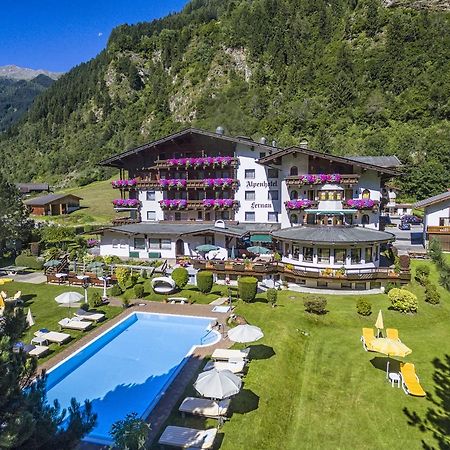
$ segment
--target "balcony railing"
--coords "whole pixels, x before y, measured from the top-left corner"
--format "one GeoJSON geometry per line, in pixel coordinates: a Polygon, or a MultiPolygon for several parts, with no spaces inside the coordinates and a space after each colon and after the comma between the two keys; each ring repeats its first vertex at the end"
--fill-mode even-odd
{"type": "Polygon", "coordinates": [[[239,184],[238,180],[233,180],[232,182],[225,185],[215,185],[207,184],[204,179],[186,179],[186,186],[169,186],[171,185],[163,186],[160,180],[141,179],[137,179],[137,184],[135,185],[139,188],[145,188],[158,190],[167,189],[171,190],[191,188],[189,189],[213,189],[220,190],[231,189],[235,190],[238,188],[239,184]]]}
{"type": "Polygon", "coordinates": [[[162,200],[160,203],[162,209],[167,210],[212,210],[210,209],[219,210],[223,210],[227,209],[236,208],[239,206],[239,201],[232,199],[226,199],[226,202],[224,203],[218,199],[217,200],[211,199],[204,200],[162,200]],[[212,201],[216,202],[213,205],[212,201]]]}
{"type": "Polygon", "coordinates": [[[428,226],[427,228],[427,232],[431,234],[450,234],[450,225],[446,225],[448,226],[428,226]]]}
{"type": "Polygon", "coordinates": [[[174,168],[189,170],[191,169],[196,170],[196,169],[201,170],[209,168],[215,168],[236,167],[239,163],[238,158],[223,156],[219,156],[217,157],[181,158],[175,159],[156,160],[154,166],[150,167],[150,169],[174,168]]]}
{"type": "Polygon", "coordinates": [[[112,224],[116,226],[118,225],[122,225],[140,223],[141,221],[140,219],[136,219],[128,217],[122,217],[124,218],[120,218],[114,219],[112,220],[112,224]]]}
{"type": "Polygon", "coordinates": [[[377,210],[379,207],[380,202],[376,200],[366,199],[351,199],[347,200],[342,200],[342,205],[343,209],[348,209],[367,210],[371,211],[372,210],[377,210]]]}
{"type": "Polygon", "coordinates": [[[289,200],[284,203],[287,210],[291,211],[309,209],[316,209],[318,206],[318,201],[302,200],[289,200]]]}
{"type": "Polygon", "coordinates": [[[318,180],[319,174],[315,175],[316,180],[307,181],[304,176],[292,176],[286,177],[285,181],[287,186],[319,185],[328,183],[328,184],[353,185],[358,184],[360,176],[359,174],[339,174],[339,181],[322,181],[318,180]]]}

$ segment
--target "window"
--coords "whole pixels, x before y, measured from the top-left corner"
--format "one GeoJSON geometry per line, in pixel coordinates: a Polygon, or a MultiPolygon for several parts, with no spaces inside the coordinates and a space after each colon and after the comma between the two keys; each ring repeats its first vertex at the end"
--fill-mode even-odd
{"type": "Polygon", "coordinates": [[[160,247],[160,241],[159,239],[151,238],[149,240],[149,249],[159,249],[160,247]]]}
{"type": "Polygon", "coordinates": [[[346,249],[344,249],[336,248],[334,251],[334,262],[335,264],[342,263],[340,264],[345,264],[346,260],[346,249]]]}
{"type": "Polygon", "coordinates": [[[320,201],[324,201],[327,200],[327,192],[325,191],[319,191],[319,199],[320,201]]]}
{"type": "Polygon", "coordinates": [[[292,254],[294,259],[299,259],[300,249],[300,247],[299,246],[294,244],[292,247],[292,254]]]}
{"type": "Polygon", "coordinates": [[[373,251],[372,247],[368,247],[366,248],[365,249],[365,263],[372,262],[373,256],[373,251]]]}
{"type": "Polygon", "coordinates": [[[161,249],[170,250],[171,248],[171,240],[169,239],[161,239],[161,249]]]}
{"type": "Polygon", "coordinates": [[[350,282],[342,282],[341,285],[341,289],[352,289],[352,283],[350,282]]]}
{"type": "Polygon", "coordinates": [[[147,220],[150,221],[156,221],[156,211],[147,211],[147,220]]]}
{"type": "Polygon", "coordinates": [[[181,213],[179,212],[175,212],[174,216],[174,220],[177,221],[181,221],[182,219],[181,213]]]}
{"type": "Polygon", "coordinates": [[[123,239],[121,239],[120,242],[120,248],[126,248],[127,246],[127,241],[123,239]]]}
{"type": "Polygon", "coordinates": [[[308,262],[312,262],[313,260],[313,248],[311,247],[303,247],[303,261],[308,262]]]}
{"type": "Polygon", "coordinates": [[[292,214],[290,217],[290,222],[293,224],[298,224],[298,216],[296,214],[292,214]]]}
{"type": "Polygon", "coordinates": [[[375,249],[375,261],[378,261],[379,257],[379,246],[376,246],[375,249]]]}
{"type": "Polygon", "coordinates": [[[113,239],[112,242],[112,248],[118,248],[119,242],[117,239],[113,239]]]}
{"type": "Polygon", "coordinates": [[[351,263],[354,264],[359,264],[361,260],[361,249],[359,248],[352,248],[351,251],[351,263]]]}
{"type": "Polygon", "coordinates": [[[279,198],[279,194],[278,190],[269,190],[268,193],[268,200],[278,200],[279,198]]]}
{"type": "Polygon", "coordinates": [[[245,169],[245,179],[254,179],[255,177],[255,170],[253,169],[245,169]]]}
{"type": "Polygon", "coordinates": [[[134,238],[134,249],[139,250],[145,250],[145,239],[143,238],[134,238]]]}
{"type": "Polygon", "coordinates": [[[290,176],[297,176],[298,174],[298,170],[297,166],[292,166],[290,169],[290,176]]]}
{"type": "Polygon", "coordinates": [[[149,244],[149,249],[163,249],[170,250],[171,248],[171,240],[169,239],[163,239],[151,238],[148,240],[149,244]]]}
{"type": "Polygon", "coordinates": [[[318,248],[318,262],[321,263],[329,263],[330,261],[330,249],[326,248],[318,248]]]}
{"type": "Polygon", "coordinates": [[[266,153],[264,152],[260,152],[259,155],[260,158],[264,158],[266,155],[266,153]]]}
{"type": "Polygon", "coordinates": [[[268,178],[278,178],[278,171],[277,169],[269,168],[267,174],[268,172],[268,178]]]}
{"type": "Polygon", "coordinates": [[[314,201],[315,199],[315,191],[313,190],[308,190],[307,192],[308,198],[310,201],[314,201]]]}
{"type": "Polygon", "coordinates": [[[362,198],[365,199],[370,199],[370,190],[366,189],[364,189],[362,193],[362,198]]]}
{"type": "Polygon", "coordinates": [[[328,287],[328,282],[319,280],[317,282],[317,287],[320,288],[324,288],[328,287]]]}
{"type": "Polygon", "coordinates": [[[154,201],[155,199],[155,191],[147,191],[146,195],[146,199],[149,201],[154,201]]]}
{"type": "Polygon", "coordinates": [[[366,214],[364,214],[361,219],[362,226],[363,225],[368,225],[370,220],[369,216],[366,214]]]}
{"type": "Polygon", "coordinates": [[[276,212],[268,212],[268,222],[278,222],[278,213],[276,212]]]}
{"type": "Polygon", "coordinates": [[[298,192],[296,190],[292,190],[294,191],[291,191],[290,195],[290,199],[293,200],[299,199],[298,198],[298,192]]]}
{"type": "Polygon", "coordinates": [[[245,221],[248,222],[254,222],[255,220],[255,212],[245,212],[245,221]]]}
{"type": "Polygon", "coordinates": [[[255,191],[245,191],[245,200],[255,200],[255,191]]]}

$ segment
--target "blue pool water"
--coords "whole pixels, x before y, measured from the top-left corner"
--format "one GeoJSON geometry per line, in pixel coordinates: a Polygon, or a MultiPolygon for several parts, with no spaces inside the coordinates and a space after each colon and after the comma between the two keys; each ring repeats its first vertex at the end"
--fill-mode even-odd
{"type": "Polygon", "coordinates": [[[195,346],[202,345],[210,345],[218,339],[218,333],[209,330],[212,319],[207,318],[144,313],[133,313],[96,339],[48,372],[47,389],[49,403],[57,398],[63,408],[69,407],[72,396],[81,402],[89,398],[98,417],[97,425],[85,440],[107,444],[111,442],[109,432],[112,424],[116,421],[124,418],[127,413],[136,412],[140,416],[147,416],[176,375],[195,346]]]}

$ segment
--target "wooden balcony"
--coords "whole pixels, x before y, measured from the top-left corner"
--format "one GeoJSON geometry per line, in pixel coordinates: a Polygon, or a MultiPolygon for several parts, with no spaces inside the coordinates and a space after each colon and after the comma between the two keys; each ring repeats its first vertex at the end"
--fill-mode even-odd
{"type": "Polygon", "coordinates": [[[202,189],[221,190],[225,190],[229,189],[236,190],[239,185],[239,180],[234,180],[232,184],[226,187],[220,186],[206,186],[203,179],[196,179],[186,180],[186,187],[179,188],[175,187],[165,187],[161,186],[159,180],[142,179],[138,179],[137,182],[136,187],[140,189],[168,190],[185,189],[202,189]]]}
{"type": "Polygon", "coordinates": [[[112,224],[115,226],[130,224],[140,223],[142,221],[139,219],[135,219],[128,217],[123,217],[121,218],[117,218],[112,220],[112,224]]]}
{"type": "MultiPolygon", "coordinates": [[[[335,184],[351,186],[358,184],[360,176],[359,174],[343,174],[339,176],[341,177],[340,182],[338,183],[331,182],[330,184],[335,184]]],[[[319,186],[322,184],[318,183],[309,184],[301,180],[300,180],[298,176],[289,176],[285,178],[286,186],[319,186]]]]}
{"type": "Polygon", "coordinates": [[[374,205],[371,207],[366,207],[358,208],[354,206],[351,206],[347,204],[348,200],[342,200],[342,208],[345,209],[356,209],[362,211],[374,211],[378,209],[380,205],[380,202],[376,200],[374,200],[374,205]]]}
{"type": "Polygon", "coordinates": [[[221,169],[227,167],[237,167],[239,163],[238,158],[232,158],[230,164],[228,164],[223,167],[219,165],[211,165],[189,166],[188,168],[181,166],[175,166],[170,163],[170,159],[160,160],[155,160],[155,165],[150,167],[149,169],[155,169],[172,168],[177,169],[175,168],[190,170],[218,169],[221,169]]]}
{"type": "Polygon", "coordinates": [[[446,225],[448,226],[428,226],[427,229],[427,233],[430,234],[449,234],[450,236],[450,225],[446,225]]]}

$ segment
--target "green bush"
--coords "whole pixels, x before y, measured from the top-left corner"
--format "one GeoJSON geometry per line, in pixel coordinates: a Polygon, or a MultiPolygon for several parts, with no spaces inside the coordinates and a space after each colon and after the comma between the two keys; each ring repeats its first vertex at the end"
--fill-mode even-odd
{"type": "Polygon", "coordinates": [[[267,300],[270,305],[275,306],[277,302],[278,291],[276,289],[272,288],[271,288],[266,291],[267,296],[267,300]]]}
{"type": "Polygon", "coordinates": [[[257,278],[253,277],[240,277],[238,280],[238,288],[239,296],[243,301],[248,302],[253,301],[256,296],[257,292],[257,286],[258,282],[257,278]]]}
{"type": "Polygon", "coordinates": [[[15,265],[18,266],[28,267],[35,270],[42,270],[43,268],[43,261],[40,259],[34,256],[29,256],[22,254],[18,256],[17,256],[15,260],[15,265]]]}
{"type": "Polygon", "coordinates": [[[128,279],[126,282],[125,286],[128,288],[133,288],[136,284],[138,281],[139,277],[137,274],[133,273],[128,279]]]}
{"type": "Polygon", "coordinates": [[[362,297],[357,300],[356,306],[357,312],[357,313],[362,316],[369,316],[372,312],[372,306],[370,302],[366,299],[362,297]]]}
{"type": "Polygon", "coordinates": [[[389,294],[390,291],[395,288],[397,288],[401,285],[397,282],[388,282],[385,288],[385,293],[388,294],[389,294]]]}
{"type": "Polygon", "coordinates": [[[99,291],[97,290],[96,290],[91,294],[89,302],[90,307],[94,308],[97,307],[101,306],[103,303],[102,297],[99,291]]]}
{"type": "Polygon", "coordinates": [[[327,302],[326,298],[322,297],[311,297],[313,298],[305,299],[304,302],[305,311],[309,313],[320,315],[326,314],[327,310],[326,311],[327,302]]]}
{"type": "Polygon", "coordinates": [[[213,275],[211,272],[207,271],[202,271],[198,272],[196,277],[197,281],[197,286],[200,291],[205,294],[210,292],[213,286],[213,275]]]}
{"type": "Polygon", "coordinates": [[[115,274],[118,281],[121,285],[125,285],[130,275],[130,270],[124,267],[117,267],[115,270],[115,274]]]}
{"type": "Polygon", "coordinates": [[[148,275],[146,270],[144,269],[142,269],[140,273],[140,277],[145,280],[146,279],[148,278],[148,275]]]}
{"type": "Polygon", "coordinates": [[[435,285],[429,282],[425,285],[425,301],[431,304],[436,305],[440,303],[440,296],[438,291],[435,285]]]}
{"type": "Polygon", "coordinates": [[[176,285],[179,289],[181,289],[186,286],[189,280],[189,274],[186,268],[182,267],[177,267],[179,268],[174,269],[171,274],[172,279],[175,281],[176,285]]]}
{"type": "Polygon", "coordinates": [[[122,290],[119,285],[120,284],[115,284],[110,288],[109,292],[111,296],[116,297],[120,296],[122,294],[122,290]]]}
{"type": "Polygon", "coordinates": [[[389,291],[388,296],[391,302],[392,308],[395,310],[406,313],[409,312],[417,312],[418,304],[417,297],[413,294],[405,289],[394,288],[389,291]]]}
{"type": "Polygon", "coordinates": [[[141,284],[136,284],[134,287],[134,293],[137,299],[138,298],[143,298],[144,296],[144,286],[141,284]]]}
{"type": "Polygon", "coordinates": [[[430,273],[430,269],[428,265],[425,264],[421,264],[417,266],[416,271],[416,275],[415,277],[418,282],[423,286],[425,286],[428,281],[428,278],[430,273]]]}

